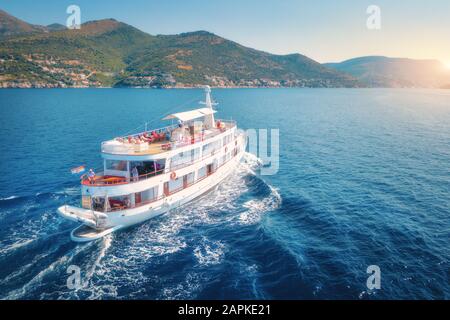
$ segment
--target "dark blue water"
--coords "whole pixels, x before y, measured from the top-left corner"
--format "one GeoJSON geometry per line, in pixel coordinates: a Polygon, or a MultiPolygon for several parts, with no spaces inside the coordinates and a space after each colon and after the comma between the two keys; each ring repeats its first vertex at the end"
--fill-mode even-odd
{"type": "Polygon", "coordinates": [[[242,128],[278,128],[280,132],[280,170],[273,176],[260,176],[254,157],[246,156],[247,161],[217,190],[194,203],[166,215],[91,243],[81,245],[70,241],[69,232],[78,225],[62,219],[56,213],[56,208],[64,203],[79,204],[79,187],[77,177],[70,174],[70,168],[83,164],[94,167],[100,166],[99,142],[127,132],[147,120],[156,119],[151,126],[164,124],[158,120],[165,112],[194,108],[203,97],[201,90],[149,90],[127,89],[43,90],[0,90],[0,298],[17,299],[180,299],[266,298],[295,299],[449,299],[450,221],[450,91],[319,89],[258,89],[214,90],[221,117],[236,119],[242,128]],[[87,287],[70,291],[66,285],[69,265],[78,265],[87,287]],[[366,267],[377,264],[381,270],[381,290],[368,290],[366,267]]]}

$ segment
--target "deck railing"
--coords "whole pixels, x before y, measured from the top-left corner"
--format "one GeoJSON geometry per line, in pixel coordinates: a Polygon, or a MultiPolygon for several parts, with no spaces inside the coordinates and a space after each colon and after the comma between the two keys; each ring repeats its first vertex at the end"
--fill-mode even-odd
{"type": "Polygon", "coordinates": [[[96,173],[95,177],[91,180],[86,176],[82,176],[81,184],[88,186],[105,186],[116,185],[127,184],[140,181],[145,180],[150,178],[164,173],[166,169],[159,169],[161,170],[154,171],[134,177],[130,177],[112,176],[104,175],[104,172],[96,173]]]}
{"type": "MultiPolygon", "coordinates": [[[[171,142],[165,138],[162,140],[147,142],[150,147],[153,143],[158,142],[156,143],[167,142],[160,145],[161,151],[165,151],[172,150],[185,146],[197,143],[209,139],[222,133],[236,126],[236,122],[233,120],[216,119],[219,121],[226,124],[224,128],[208,134],[203,134],[195,138],[187,138],[183,141],[171,142]]],[[[146,133],[150,133],[154,131],[160,133],[172,133],[173,129],[177,128],[177,125],[172,125],[161,128],[156,129],[152,129],[147,131],[137,133],[124,137],[118,137],[124,140],[123,145],[124,149],[123,152],[116,152],[120,154],[124,154],[141,153],[141,151],[134,150],[134,146],[137,143],[132,143],[125,141],[129,138],[136,139],[146,133]]],[[[104,147],[109,141],[105,141],[101,143],[103,153],[106,152],[104,147]]]]}

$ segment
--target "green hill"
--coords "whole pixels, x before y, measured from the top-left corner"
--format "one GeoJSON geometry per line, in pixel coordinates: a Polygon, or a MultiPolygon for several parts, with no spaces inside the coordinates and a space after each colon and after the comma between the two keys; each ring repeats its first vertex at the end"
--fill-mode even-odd
{"type": "Polygon", "coordinates": [[[0,87],[65,87],[108,86],[165,87],[188,87],[209,84],[213,86],[271,86],[344,87],[358,86],[358,82],[351,76],[324,66],[300,54],[286,55],[275,55],[245,47],[234,42],[205,31],[201,31],[174,35],[164,35],[152,36],[124,23],[111,19],[83,23],[80,30],[69,30],[60,25],[23,27],[23,22],[6,14],[0,15],[0,26],[8,25],[2,29],[5,36],[0,51],[0,87]]]}
{"type": "Polygon", "coordinates": [[[356,83],[351,77],[327,68],[316,62],[304,56],[298,54],[285,56],[275,55],[245,47],[234,42],[205,31],[200,31],[176,35],[157,36],[149,47],[138,51],[129,56],[127,72],[134,75],[142,75],[169,74],[179,83],[187,85],[207,82],[212,85],[257,86],[261,85],[274,86],[280,85],[285,86],[352,86],[356,83]]]}

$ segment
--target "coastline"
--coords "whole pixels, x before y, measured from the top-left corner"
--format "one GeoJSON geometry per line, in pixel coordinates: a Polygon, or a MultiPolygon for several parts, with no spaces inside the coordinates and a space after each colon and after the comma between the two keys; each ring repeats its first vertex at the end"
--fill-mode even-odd
{"type": "MultiPolygon", "coordinates": [[[[310,87],[302,86],[304,87],[296,86],[209,86],[213,89],[393,89],[416,90],[441,90],[446,91],[450,90],[450,87],[378,87],[370,86],[348,87],[341,86],[329,87],[310,87]]],[[[7,87],[0,87],[0,90],[5,89],[15,89],[19,90],[24,89],[139,89],[162,90],[168,90],[179,89],[186,90],[199,89],[203,89],[204,85],[200,85],[196,86],[190,86],[180,87],[176,86],[158,87],[150,87],[128,86],[117,86],[119,87],[111,86],[88,86],[84,87],[78,86],[54,87],[38,87],[34,86],[26,87],[19,87],[15,86],[7,87]]]]}

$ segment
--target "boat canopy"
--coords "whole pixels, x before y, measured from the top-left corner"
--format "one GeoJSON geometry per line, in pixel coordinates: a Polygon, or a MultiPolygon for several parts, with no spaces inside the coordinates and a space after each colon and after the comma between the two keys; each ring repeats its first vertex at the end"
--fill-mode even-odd
{"type": "Polygon", "coordinates": [[[216,112],[215,110],[208,108],[200,108],[194,110],[183,112],[171,114],[162,119],[165,120],[174,119],[178,119],[182,121],[187,121],[210,115],[216,112]]]}

